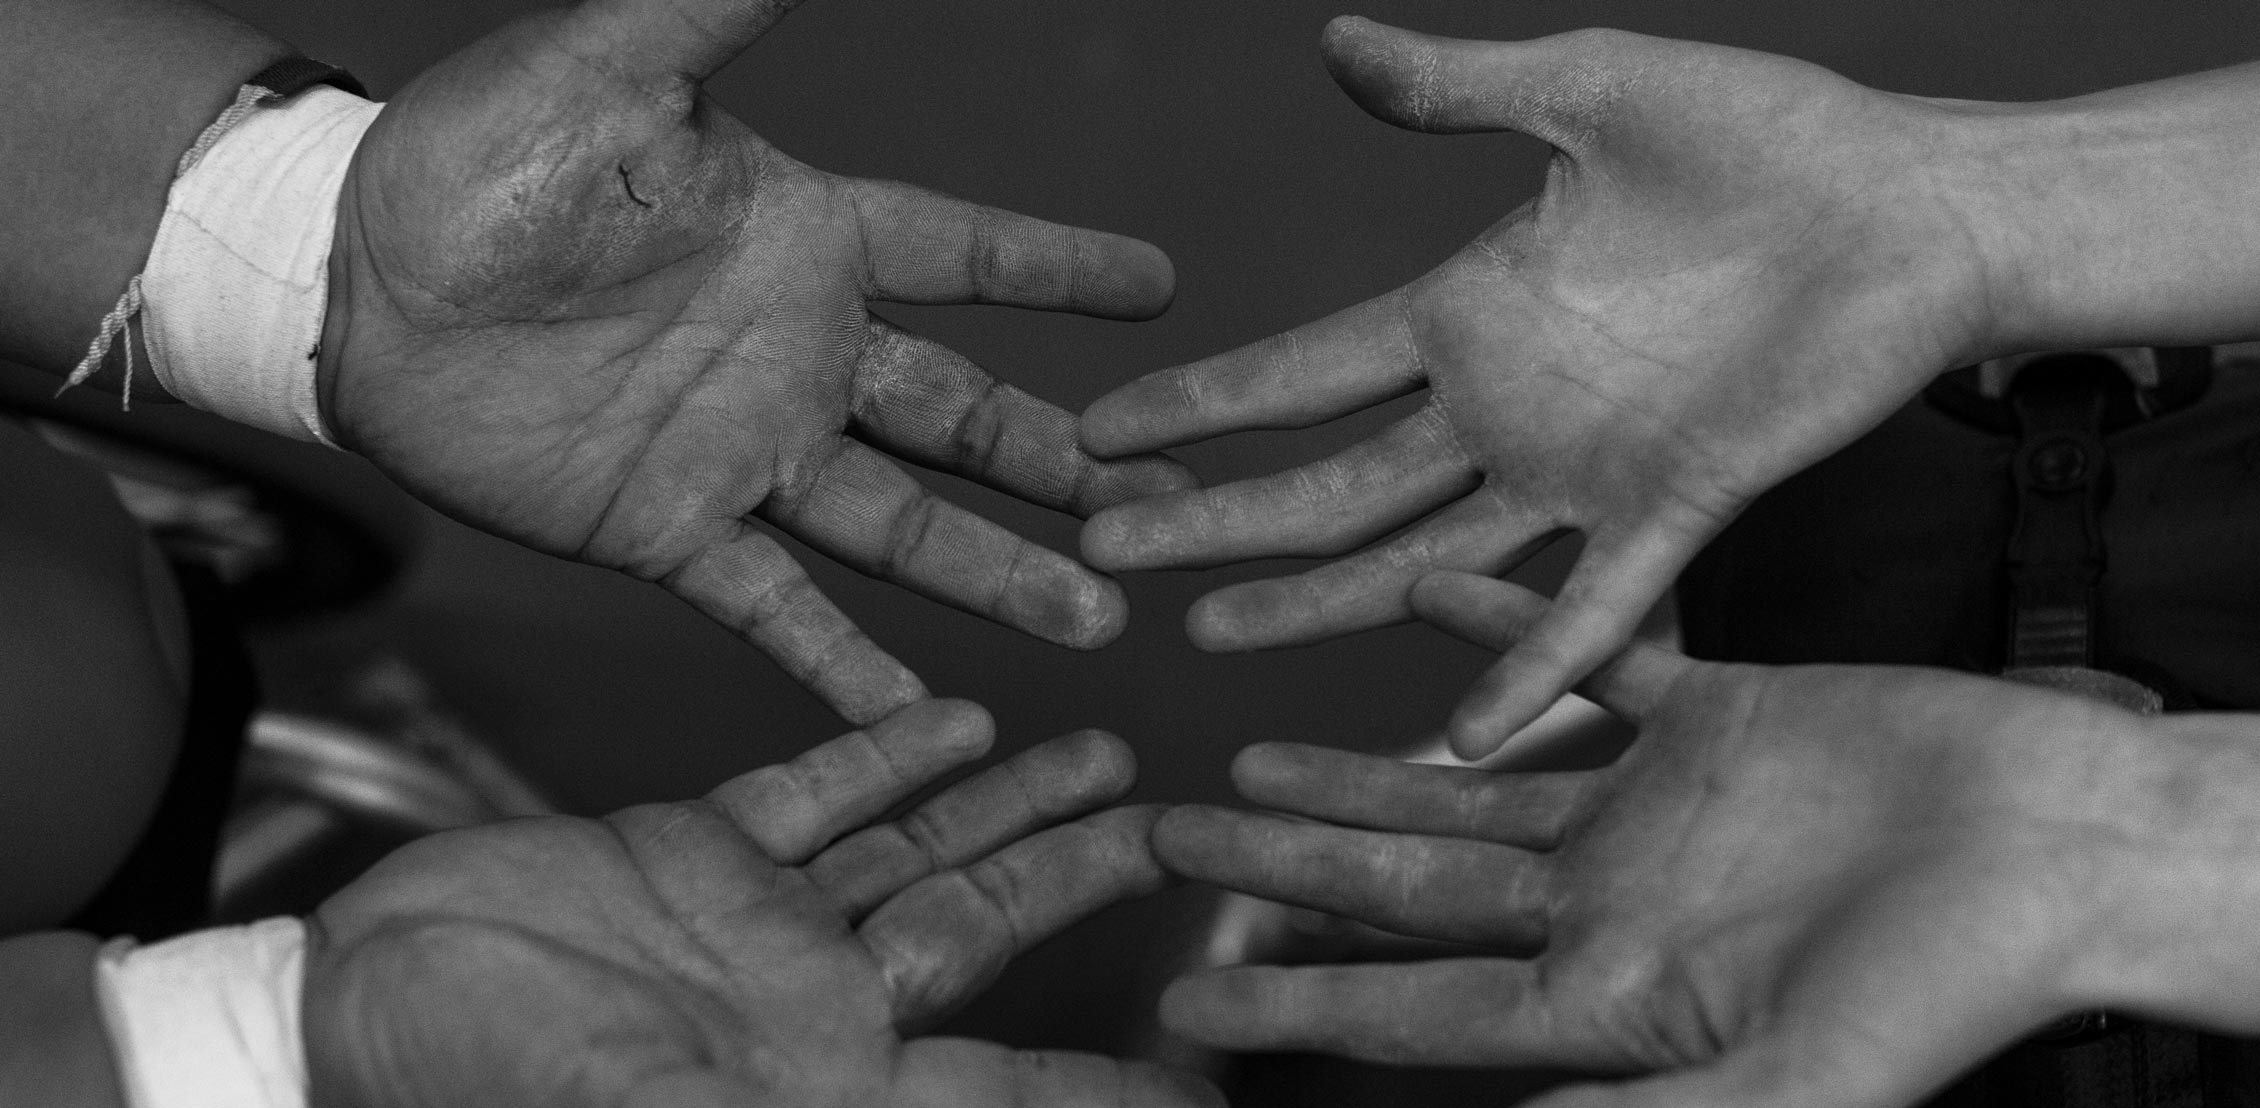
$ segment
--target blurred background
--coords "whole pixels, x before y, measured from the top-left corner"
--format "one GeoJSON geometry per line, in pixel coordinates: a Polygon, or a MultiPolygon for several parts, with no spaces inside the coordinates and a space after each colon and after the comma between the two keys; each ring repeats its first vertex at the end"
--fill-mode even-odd
{"type": "MultiPolygon", "coordinates": [[[[1073,410],[1142,373],[1255,340],[1393,288],[1422,273],[1534,192],[1547,151],[1522,136],[1429,137],[1400,132],[1365,117],[1331,86],[1315,50],[1324,22],[1347,11],[1431,32],[1516,39],[1593,25],[1726,43],[1802,57],[1879,88],[1925,95],[2020,100],[2058,97],[2245,60],[2260,40],[2260,6],[2233,0],[1842,0],[1827,4],[1773,0],[1378,0],[1347,10],[1336,0],[973,0],[812,0],[711,84],[708,94],[788,153],[825,170],[903,179],[986,203],[1151,240],[1172,255],[1180,278],[1175,306],[1159,321],[1130,325],[993,308],[880,308],[880,314],[950,345],[1005,379],[1073,410]]],[[[348,609],[261,626],[253,650],[270,705],[283,709],[409,695],[483,740],[563,809],[587,813],[696,794],[754,765],[783,759],[844,728],[761,656],[650,586],[522,551],[410,504],[352,458],[221,428],[231,451],[348,501],[398,539],[402,571],[387,590],[348,609]],[[366,687],[403,672],[415,674],[412,693],[366,687]]],[[[1389,629],[1318,647],[1232,657],[1202,656],[1185,642],[1180,621],[1195,596],[1231,581],[1295,569],[1290,563],[1128,578],[1134,622],[1123,640],[1090,655],[1057,649],[858,577],[796,547],[824,591],[941,694],[974,699],[998,718],[1001,755],[1074,728],[1104,727],[1129,739],[1144,764],[1138,800],[1228,800],[1227,763],[1249,741],[1286,738],[1368,750],[1400,749],[1430,734],[1488,657],[1419,627],[1389,629]]],[[[1171,950],[1192,939],[1208,905],[1181,890],[1091,921],[1028,958],[953,1028],[1028,1045],[1118,1048],[1148,1014],[1171,950]]],[[[516,0],[218,0],[222,6],[359,75],[380,98],[456,47],[537,5],[516,0]]],[[[1377,1100],[1523,1087],[1527,1076],[1433,1075],[1408,1080],[1305,1065],[1266,1070],[1237,1103],[1348,1103],[1362,1086],[1377,1100]]],[[[1414,398],[1309,433],[1242,435],[1179,452],[1211,483],[1268,471],[1329,454],[1398,415],[1414,398]]],[[[1052,547],[1073,551],[1077,525],[953,479],[927,474],[948,495],[1052,547]]],[[[1559,546],[1522,572],[1545,587],[1568,561],[1559,546]]],[[[134,418],[189,426],[196,412],[136,410],[134,418]]]]}

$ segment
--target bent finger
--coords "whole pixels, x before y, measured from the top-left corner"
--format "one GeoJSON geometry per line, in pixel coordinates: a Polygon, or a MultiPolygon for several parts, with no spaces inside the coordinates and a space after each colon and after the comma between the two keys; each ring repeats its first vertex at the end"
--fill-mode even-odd
{"type": "Polygon", "coordinates": [[[1681,667],[1669,661],[1677,656],[1653,647],[1631,647],[1632,635],[1687,557],[1680,544],[1665,537],[1651,542],[1616,545],[1603,540],[1590,543],[1557,598],[1511,636],[1505,654],[1478,681],[1455,712],[1448,730],[1455,755],[1470,760],[1488,755],[1575,684],[1588,696],[1634,724],[1645,722],[1681,667]],[[1587,680],[1613,659],[1608,675],[1597,682],[1587,680]]]}
{"type": "Polygon", "coordinates": [[[843,718],[855,725],[872,725],[903,706],[928,698],[927,690],[916,676],[875,644],[817,589],[806,573],[774,539],[742,522],[730,536],[709,544],[657,580],[660,585],[760,649],[843,718]]]}
{"type": "Polygon", "coordinates": [[[1424,383],[1421,360],[1408,320],[1408,292],[1401,289],[1320,320],[1221,355],[1147,375],[1095,401],[1083,414],[1083,444],[1101,458],[1151,451],[1241,430],[1310,426],[1416,390],[1424,383]]]}
{"type": "Polygon", "coordinates": [[[954,785],[897,820],[856,832],[831,846],[807,865],[807,874],[852,923],[903,888],[934,873],[966,865],[1032,833],[1123,797],[1135,783],[1136,760],[1122,739],[1092,729],[1048,741],[954,785]]]}
{"type": "Polygon", "coordinates": [[[962,476],[1035,504],[1084,518],[1112,504],[1193,487],[1198,482],[1182,464],[1155,454],[1102,462],[1082,450],[1075,416],[999,380],[950,349],[875,318],[852,378],[851,413],[858,433],[903,458],[962,476]]]}
{"type": "Polygon", "coordinates": [[[1548,849],[1558,844],[1569,818],[1592,787],[1591,773],[1504,774],[1475,769],[1411,764],[1374,756],[1294,743],[1259,743],[1243,749],[1231,766],[1231,776],[1242,797],[1265,807],[1335,823],[1377,830],[1475,839],[1530,850],[1548,849]]]}
{"type": "Polygon", "coordinates": [[[1275,556],[1329,556],[1355,549],[1474,489],[1482,479],[1461,454],[1441,410],[1431,405],[1334,457],[1262,478],[1135,501],[1102,512],[1083,530],[1082,545],[1087,562],[1107,571],[1208,566],[1275,556]]]}
{"type": "Polygon", "coordinates": [[[1198,805],[1173,808],[1155,827],[1153,847],[1162,864],[1175,874],[1263,898],[1326,911],[1403,935],[1533,950],[1544,943],[1547,929],[1544,862],[1529,852],[1488,842],[1403,833],[1360,830],[1198,805]]]}
{"type": "Polygon", "coordinates": [[[989,984],[1011,959],[1060,930],[1111,903],[1157,891],[1168,883],[1147,842],[1159,808],[1149,806],[1112,809],[1045,830],[1015,843],[973,865],[940,873],[915,883],[871,913],[857,931],[879,960],[894,997],[897,1022],[914,1023],[937,1017],[963,1003],[989,984]]]}
{"type": "Polygon", "coordinates": [[[904,183],[869,180],[843,182],[864,248],[866,295],[872,299],[919,304],[996,304],[1125,320],[1151,319],[1167,308],[1174,294],[1174,269],[1161,249],[1134,238],[1059,224],[958,199],[904,183]]]}
{"type": "Polygon", "coordinates": [[[1121,586],[1064,556],[1022,538],[939,497],[868,446],[843,438],[818,472],[804,484],[770,497],[760,514],[799,539],[867,575],[903,586],[927,597],[1061,645],[1091,650],[1118,637],[1128,617],[1121,586]]]}
{"type": "Polygon", "coordinates": [[[762,767],[726,782],[708,794],[774,861],[787,865],[803,862],[833,840],[864,824],[953,769],[982,756],[993,742],[994,724],[985,710],[968,701],[930,700],[910,705],[867,728],[822,743],[785,763],[762,767]]]}

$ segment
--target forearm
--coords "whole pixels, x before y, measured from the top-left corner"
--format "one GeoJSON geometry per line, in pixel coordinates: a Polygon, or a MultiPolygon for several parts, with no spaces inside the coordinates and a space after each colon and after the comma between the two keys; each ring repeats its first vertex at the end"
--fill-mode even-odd
{"type": "Polygon", "coordinates": [[[10,213],[0,224],[0,356],[60,374],[69,370],[85,351],[102,319],[146,260],[179,158],[226,105],[243,79],[293,51],[281,41],[193,0],[5,0],[0,9],[0,79],[12,110],[0,116],[0,194],[10,198],[10,213]]]}
{"type": "Polygon", "coordinates": [[[0,941],[0,1103],[55,1108],[122,1108],[123,1101],[93,986],[93,966],[98,944],[92,936],[65,932],[43,932],[0,941]]]}
{"type": "Polygon", "coordinates": [[[2212,344],[2260,337],[2260,64],[2250,64],[2060,101],[2026,105],[1950,105],[1971,152],[1940,186],[1978,198],[1964,210],[1970,231],[1994,276],[1997,353],[2104,346],[2212,344]]]}

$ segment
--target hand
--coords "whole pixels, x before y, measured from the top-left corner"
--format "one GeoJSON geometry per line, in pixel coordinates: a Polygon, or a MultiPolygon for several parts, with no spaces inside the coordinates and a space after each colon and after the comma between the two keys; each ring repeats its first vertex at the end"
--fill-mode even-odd
{"type": "Polygon", "coordinates": [[[339,439],[428,503],[475,526],[536,548],[653,580],[758,645],[851,722],[868,723],[925,694],[919,680],[860,633],[753,519],[758,518],[859,570],[1057,643],[1091,649],[1114,639],[1126,617],[1116,584],[932,495],[886,455],[956,472],[1043,506],[1082,515],[1130,496],[1184,487],[1189,475],[1162,458],[1098,464],[1078,448],[1075,420],[937,345],[868,315],[866,301],[1005,304],[1128,319],[1158,315],[1174,284],[1168,259],[1146,244],[979,207],[896,183],[834,177],[791,160],[700,96],[698,85],[794,5],[784,0],[593,0],[500,30],[422,74],[387,105],[358,151],[342,196],[320,386],[325,415],[339,439]]]}
{"type": "MultiPolygon", "coordinates": [[[[1404,934],[1492,946],[1516,955],[1403,964],[1228,969],[1180,980],[1164,998],[1164,1022],[1181,1033],[1225,1049],[1321,1049],[1378,1061],[1564,1067],[1638,1078],[1565,1090],[1545,1105],[1882,1107],[1909,1103],[2050,1017],[2109,1004],[2229,1027],[2260,1027],[2245,920],[2260,907],[2260,883],[2248,876],[2259,771],[2248,722],[2237,743],[2215,734],[2187,747],[2109,705],[1989,679],[1919,669],[1719,666],[1639,644],[1595,672],[1581,690],[1640,725],[1639,738],[1613,767],[1580,773],[1519,774],[1427,767],[1284,743],[1252,746],[1233,768],[1241,792],[1287,817],[1181,807],[1159,822],[1154,843],[1166,867],[1186,876],[1335,913],[1404,934]]],[[[1420,584],[1414,602],[1425,619],[1501,649],[1540,620],[1541,602],[1511,584],[1442,573],[1420,584]]]]}
{"type": "Polygon", "coordinates": [[[1199,1080],[1146,1065],[1064,1052],[1017,1052],[978,1041],[903,1037],[978,993],[1014,955],[1107,903],[1157,890],[1163,879],[1146,846],[1154,811],[1121,807],[1081,816],[1130,788],[1134,762],[1121,741],[1094,731],[1055,740],[951,787],[897,821],[873,822],[892,805],[981,754],[991,741],[987,716],[966,703],[924,702],[782,764],[737,777],[701,801],[633,807],[602,820],[531,819],[431,837],[402,849],[321,907],[311,923],[305,1023],[316,1102],[360,1108],[516,1104],[617,1108],[786,1104],[816,1108],[891,1105],[1190,1105],[1216,1102],[1199,1080]]]}
{"type": "Polygon", "coordinates": [[[1089,563],[1110,570],[1195,566],[1269,557],[1343,555],[1412,523],[1401,535],[1299,576],[1234,585],[1204,597],[1187,617],[1192,638],[1207,650],[1237,650],[1305,643],[1410,618],[1409,587],[1432,568],[1501,573],[1567,528],[1585,533],[1583,554],[1546,619],[1482,680],[1450,725],[1455,751],[1470,759],[1488,753],[1626,640],[1691,555],[1752,497],[1875,425],[1939,371],[1983,356],[2007,325],[1972,214],[1986,176],[1965,108],[1868,90],[1809,64],[1745,51],[1594,30],[1517,44],[1443,40],[1344,18],[1329,28],[1325,57],[1336,78],[1367,111],[1401,126],[1436,132],[1522,130],[1556,147],[1544,191],[1410,286],[1235,352],[1150,375],[1100,400],[1085,413],[1084,443],[1103,458],[1241,430],[1308,426],[1428,386],[1426,406],[1345,453],[1285,473],[1113,507],[1090,520],[1082,544],[1089,563]]]}

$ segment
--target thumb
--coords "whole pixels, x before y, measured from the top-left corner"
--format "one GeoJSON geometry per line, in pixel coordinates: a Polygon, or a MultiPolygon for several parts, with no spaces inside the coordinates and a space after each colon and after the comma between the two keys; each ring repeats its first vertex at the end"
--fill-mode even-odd
{"type": "Polygon", "coordinates": [[[746,49],[799,4],[801,0],[586,0],[570,14],[567,26],[589,56],[609,58],[634,71],[655,78],[673,78],[693,82],[702,81],[746,49]]]}
{"type": "Polygon", "coordinates": [[[1321,48],[1330,74],[1363,109],[1387,123],[1436,134],[1517,130],[1569,150],[1600,126],[1604,114],[1640,68],[1623,55],[1637,51],[1643,37],[1609,30],[1578,32],[1522,42],[1501,42],[1444,38],[1387,26],[1349,15],[1329,23],[1321,48]]]}

